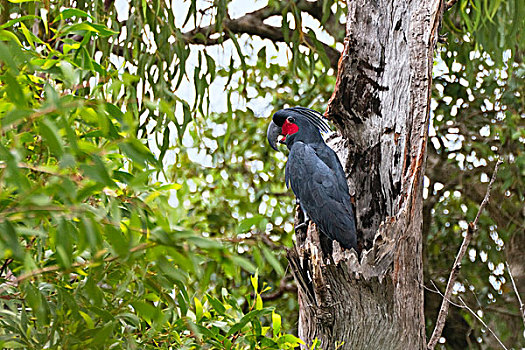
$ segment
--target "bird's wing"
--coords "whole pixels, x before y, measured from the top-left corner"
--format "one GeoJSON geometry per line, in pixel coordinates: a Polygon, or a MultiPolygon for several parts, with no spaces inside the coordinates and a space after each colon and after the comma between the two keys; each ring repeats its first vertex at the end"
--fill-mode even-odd
{"type": "Polygon", "coordinates": [[[348,185],[344,171],[339,159],[336,153],[326,144],[322,143],[322,144],[317,145],[314,149],[318,157],[331,169],[335,176],[337,181],[338,186],[340,191],[344,192],[349,193],[348,185]]]}
{"type": "Polygon", "coordinates": [[[308,215],[321,229],[327,236],[338,241],[345,248],[356,247],[356,232],[353,214],[350,204],[349,190],[341,191],[337,175],[318,156],[313,148],[303,142],[296,142],[290,152],[286,168],[286,180],[301,203],[302,208],[306,211],[308,215]]]}

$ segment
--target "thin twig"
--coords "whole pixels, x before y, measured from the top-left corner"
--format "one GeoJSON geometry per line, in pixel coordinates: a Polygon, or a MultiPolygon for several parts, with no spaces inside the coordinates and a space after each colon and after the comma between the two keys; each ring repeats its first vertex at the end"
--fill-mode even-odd
{"type": "Polygon", "coordinates": [[[475,316],[478,321],[491,333],[501,346],[503,349],[508,350],[507,348],[499,338],[492,330],[482,319],[482,318],[477,315],[471,308],[467,306],[463,299],[459,296],[458,297],[459,299],[462,303],[464,308],[466,308],[471,314],[475,316]]]}
{"type": "Polygon", "coordinates": [[[446,298],[432,280],[431,281],[435,289],[436,290],[433,290],[425,286],[424,287],[428,290],[432,292],[437,293],[439,294],[451,304],[459,308],[463,308],[466,309],[478,319],[482,324],[496,339],[505,350],[508,350],[492,329],[470,308],[460,296],[458,296],[462,304],[462,305],[453,302],[449,299],[446,298]]]}
{"type": "Polygon", "coordinates": [[[427,347],[429,350],[433,350],[437,344],[443,330],[448,312],[449,306],[449,300],[461,266],[461,262],[466,252],[473,235],[477,230],[477,224],[482,213],[489,200],[492,187],[497,175],[498,168],[502,161],[498,159],[492,177],[488,185],[486,193],[473,222],[469,223],[466,233],[453,265],[444,295],[433,333],[428,343],[427,347]]]}
{"type": "Polygon", "coordinates": [[[432,279],[431,282],[435,289],[433,290],[432,290],[427,287],[426,286],[427,290],[428,290],[438,294],[442,297],[446,299],[451,304],[459,308],[462,308],[462,305],[455,303],[451,300],[446,298],[445,297],[434,282],[432,279]]]}
{"type": "Polygon", "coordinates": [[[506,265],[514,291],[517,297],[519,304],[521,317],[522,317],[524,325],[524,329],[525,327],[525,306],[523,303],[516,285],[509,265],[507,261],[506,260],[506,265]]]}

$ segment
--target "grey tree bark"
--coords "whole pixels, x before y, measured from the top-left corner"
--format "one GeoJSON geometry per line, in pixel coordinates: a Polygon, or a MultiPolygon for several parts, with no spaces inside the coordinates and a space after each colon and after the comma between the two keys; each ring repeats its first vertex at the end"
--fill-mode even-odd
{"type": "MultiPolygon", "coordinates": [[[[297,242],[288,255],[293,274],[297,282],[300,308],[299,323],[299,336],[311,345],[316,338],[321,349],[422,349],[426,347],[423,308],[422,228],[422,187],[425,164],[433,52],[443,9],[442,0],[347,0],[348,11],[344,52],[340,58],[336,86],[326,114],[337,126],[339,133],[328,141],[339,154],[348,177],[351,194],[355,200],[356,218],[362,250],[359,256],[353,251],[343,251],[335,241],[331,247],[326,245],[313,224],[306,230],[296,232],[297,242]]],[[[302,214],[298,208],[296,223],[302,221],[302,214]]]]}

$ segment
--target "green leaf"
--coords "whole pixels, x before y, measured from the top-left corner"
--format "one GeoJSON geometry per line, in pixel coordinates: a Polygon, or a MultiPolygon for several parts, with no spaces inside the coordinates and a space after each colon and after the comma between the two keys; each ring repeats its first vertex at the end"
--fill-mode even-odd
{"type": "Polygon", "coordinates": [[[261,310],[255,310],[251,311],[247,314],[241,318],[241,320],[233,325],[228,332],[226,336],[228,337],[240,331],[243,327],[247,325],[247,323],[254,319],[254,318],[268,314],[272,312],[270,309],[263,309],[261,310]]]}
{"type": "Polygon", "coordinates": [[[141,167],[145,167],[147,163],[152,163],[152,164],[156,162],[155,158],[151,152],[143,143],[136,139],[128,139],[123,142],[119,143],[119,147],[122,152],[127,156],[131,158],[137,165],[141,167]]]}
{"type": "Polygon", "coordinates": [[[49,29],[48,16],[47,18],[48,13],[48,9],[44,8],[40,8],[40,16],[45,29],[45,34],[48,35],[49,33],[49,29]]]}
{"type": "MultiPolygon", "coordinates": [[[[15,227],[10,221],[4,219],[4,222],[0,222],[0,225],[2,234],[0,234],[0,242],[4,242],[7,248],[14,257],[20,260],[24,260],[24,251],[19,242],[18,236],[15,227]]],[[[3,258],[8,258],[9,256],[7,251],[3,251],[3,258]]]]}
{"type": "Polygon", "coordinates": [[[326,53],[323,45],[317,38],[314,31],[310,30],[309,29],[308,34],[308,35],[314,44],[317,52],[323,64],[327,70],[331,68],[331,64],[329,59],[326,53]]]}
{"type": "Polygon", "coordinates": [[[281,330],[281,316],[273,311],[272,312],[272,322],[273,336],[276,337],[280,334],[281,330]]]}
{"type": "Polygon", "coordinates": [[[10,20],[5,23],[1,25],[0,24],[0,29],[2,29],[10,27],[17,23],[24,22],[22,21],[28,20],[32,20],[39,19],[39,17],[34,15],[26,15],[10,20]]]}
{"type": "Polygon", "coordinates": [[[89,18],[95,22],[95,18],[86,12],[79,9],[72,8],[68,8],[63,10],[62,10],[58,16],[54,19],[52,23],[54,23],[58,21],[68,19],[73,17],[82,18],[89,18]]]}
{"type": "Polygon", "coordinates": [[[189,9],[188,10],[186,17],[183,24],[183,27],[187,24],[192,15],[194,16],[194,17],[196,21],[196,17],[197,7],[196,0],[191,0],[189,9]]]}
{"type": "Polygon", "coordinates": [[[16,42],[19,46],[23,46],[19,39],[18,38],[15,34],[11,32],[6,30],[0,29],[0,41],[11,41],[16,42]]]}
{"type": "MultiPolygon", "coordinates": [[[[17,62],[15,62],[14,57],[18,53],[20,53],[20,48],[11,43],[5,44],[0,41],[0,61],[6,64],[12,72],[13,74],[18,75],[19,71],[17,62]]],[[[1,36],[2,31],[0,31],[0,40],[1,36]]],[[[11,79],[15,79],[12,76],[11,79]]],[[[21,43],[19,42],[19,43],[21,47],[21,43]]]]}
{"type": "Polygon", "coordinates": [[[147,322],[151,323],[157,316],[158,310],[150,303],[142,301],[133,301],[135,302],[131,302],[131,304],[139,316],[147,321],[147,322]]]}
{"type": "Polygon", "coordinates": [[[16,79],[10,72],[6,72],[3,77],[4,81],[7,83],[8,88],[6,92],[10,99],[19,107],[24,108],[27,104],[26,98],[21,86],[16,79]]]}
{"type": "Polygon", "coordinates": [[[321,0],[323,1],[322,12],[323,16],[322,14],[321,24],[325,24],[328,19],[329,18],[331,13],[331,9],[332,1],[328,0],[321,0]]]}
{"type": "Polygon", "coordinates": [[[305,345],[305,342],[299,338],[291,334],[285,334],[279,338],[279,342],[280,344],[285,343],[289,343],[294,347],[300,345],[298,344],[305,345]]]}
{"type": "Polygon", "coordinates": [[[210,75],[210,83],[214,81],[216,74],[216,67],[215,60],[209,55],[205,52],[206,63],[207,65],[207,69],[210,75]]]}
{"type": "Polygon", "coordinates": [[[65,26],[59,34],[60,36],[64,36],[67,34],[75,32],[82,32],[84,31],[96,33],[102,37],[105,37],[113,35],[120,34],[117,32],[112,30],[101,24],[92,23],[86,22],[82,22],[74,24],[65,26]]]}
{"type": "Polygon", "coordinates": [[[187,276],[179,269],[175,267],[173,263],[169,262],[165,257],[162,256],[157,259],[157,264],[163,275],[174,282],[184,282],[187,280],[187,276]]]}
{"type": "Polygon", "coordinates": [[[85,175],[102,184],[109,187],[115,187],[116,185],[111,178],[106,167],[100,158],[93,154],[91,158],[93,162],[92,164],[81,164],[81,168],[85,175]]]}
{"type": "Polygon", "coordinates": [[[279,261],[275,256],[273,252],[266,246],[265,245],[261,245],[261,249],[265,258],[268,262],[273,268],[279,276],[284,276],[284,270],[279,261]]]}
{"type": "Polygon", "coordinates": [[[195,313],[197,321],[200,321],[202,317],[203,313],[203,307],[201,302],[200,301],[200,300],[195,297],[194,296],[195,313]]]}
{"type": "Polygon", "coordinates": [[[263,308],[263,302],[260,294],[257,294],[256,297],[256,310],[262,310],[263,308]]]}
{"type": "Polygon", "coordinates": [[[219,241],[208,238],[196,236],[192,236],[187,238],[187,241],[202,249],[220,249],[223,247],[221,243],[219,241]]]}
{"type": "Polygon", "coordinates": [[[245,270],[250,273],[256,273],[257,269],[257,267],[249,260],[241,256],[236,255],[232,255],[230,258],[234,264],[245,270]]]}
{"type": "Polygon", "coordinates": [[[42,295],[41,291],[34,287],[32,284],[28,283],[25,288],[25,298],[35,314],[37,318],[37,323],[41,326],[47,325],[49,322],[49,316],[50,312],[48,303],[44,296],[42,295]]]}
{"type": "MultiPolygon", "coordinates": [[[[29,31],[23,22],[20,23],[20,24],[22,32],[24,35],[24,36],[33,49],[35,48],[34,41],[33,39],[37,37],[35,35],[29,31]]],[[[41,41],[40,39],[40,43],[44,43],[41,41]]]]}
{"type": "Polygon", "coordinates": [[[282,18],[281,31],[282,29],[284,39],[286,43],[290,43],[290,28],[287,16],[289,9],[287,5],[285,8],[284,6],[282,13],[281,12],[282,18]]]}
{"type": "Polygon", "coordinates": [[[84,312],[79,310],[80,311],[78,311],[81,316],[84,320],[89,330],[94,328],[94,323],[92,319],[88,314],[84,312]]]}
{"type": "Polygon", "coordinates": [[[134,314],[128,312],[124,312],[124,313],[117,315],[117,318],[124,320],[127,324],[135,328],[139,328],[140,326],[140,321],[138,317],[134,314]]]}
{"type": "Polygon", "coordinates": [[[59,131],[57,127],[54,122],[49,119],[45,118],[40,123],[40,132],[45,139],[50,152],[54,154],[59,158],[64,154],[64,147],[61,136],[59,135],[59,131]]]}
{"type": "Polygon", "coordinates": [[[265,218],[261,215],[257,215],[250,218],[247,218],[241,221],[238,227],[237,233],[243,233],[248,232],[251,228],[252,226],[256,226],[265,218]]]}
{"type": "Polygon", "coordinates": [[[208,301],[212,306],[220,315],[224,315],[226,310],[225,306],[222,304],[223,303],[209,294],[206,294],[206,297],[208,301]]]}
{"type": "Polygon", "coordinates": [[[129,253],[129,248],[130,248],[128,240],[122,232],[111,225],[105,225],[104,232],[107,240],[118,255],[122,257],[126,257],[129,253]]]}
{"type": "Polygon", "coordinates": [[[258,287],[258,272],[256,272],[255,275],[250,276],[251,283],[254,289],[254,292],[257,294],[259,292],[258,287]]]}
{"type": "Polygon", "coordinates": [[[20,120],[26,118],[32,114],[32,110],[20,108],[15,108],[17,109],[13,109],[4,115],[2,119],[0,119],[1,125],[5,128],[14,123],[15,123],[20,120]]]}
{"type": "Polygon", "coordinates": [[[107,322],[103,327],[99,327],[97,331],[92,336],[92,340],[91,344],[96,345],[100,345],[104,344],[109,340],[111,339],[111,335],[113,331],[114,326],[114,322],[107,322]]]}

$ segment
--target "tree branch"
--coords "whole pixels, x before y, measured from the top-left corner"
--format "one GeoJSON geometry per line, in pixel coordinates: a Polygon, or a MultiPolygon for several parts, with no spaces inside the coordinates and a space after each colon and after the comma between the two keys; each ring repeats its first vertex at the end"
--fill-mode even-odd
{"type": "Polygon", "coordinates": [[[457,255],[450,274],[444,296],[433,333],[428,343],[427,348],[433,350],[442,334],[449,308],[449,302],[453,287],[457,278],[457,276],[461,267],[461,262],[465,254],[473,235],[477,230],[477,224],[482,213],[490,198],[490,193],[498,172],[498,168],[502,161],[498,160],[495,167],[494,172],[490,181],[484,198],[480,206],[476,216],[473,222],[469,223],[467,230],[459,251],[457,255]]]}
{"type": "Polygon", "coordinates": [[[455,303],[449,299],[444,295],[441,292],[434,282],[431,279],[431,282],[435,289],[433,290],[425,286],[423,286],[425,289],[434,293],[438,293],[440,295],[449,303],[459,308],[467,309],[494,337],[505,350],[508,350],[499,338],[491,328],[478,316],[476,312],[470,308],[460,296],[458,296],[458,297],[462,304],[459,304],[455,303]]]}
{"type": "MultiPolygon", "coordinates": [[[[215,23],[205,27],[198,27],[190,31],[183,34],[184,42],[188,44],[217,45],[223,40],[229,38],[228,33],[256,35],[264,39],[268,39],[274,42],[284,42],[285,38],[281,28],[272,26],[264,23],[264,20],[274,15],[282,14],[278,8],[266,7],[235,19],[225,18],[222,23],[221,33],[222,37],[214,38],[210,38],[218,33],[215,23]]],[[[320,42],[321,43],[333,69],[337,71],[338,61],[340,57],[340,52],[334,48],[324,43],[320,42]]],[[[305,44],[310,47],[314,46],[314,42],[306,35],[302,35],[305,44]]],[[[305,12],[316,14],[315,9],[312,5],[304,5],[305,12]]],[[[289,36],[293,36],[293,31],[291,31],[289,36]]],[[[318,15],[313,17],[317,19],[318,15]]]]}
{"type": "Polygon", "coordinates": [[[520,310],[520,314],[523,320],[524,326],[525,328],[525,306],[520,296],[519,292],[515,283],[513,275],[512,275],[510,267],[508,262],[506,260],[506,265],[510,278],[512,285],[518,301],[520,310]]]}
{"type": "Polygon", "coordinates": [[[490,327],[469,307],[467,305],[461,297],[458,297],[459,299],[462,303],[462,307],[467,309],[471,314],[475,316],[478,321],[482,323],[482,324],[494,337],[502,347],[503,349],[507,350],[506,346],[503,343],[490,327]]]}

